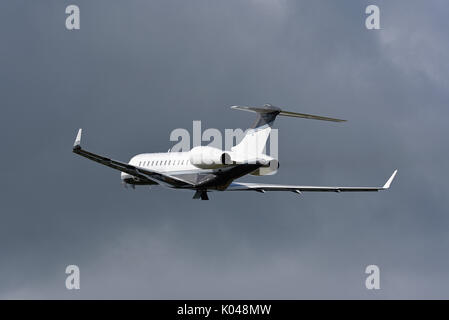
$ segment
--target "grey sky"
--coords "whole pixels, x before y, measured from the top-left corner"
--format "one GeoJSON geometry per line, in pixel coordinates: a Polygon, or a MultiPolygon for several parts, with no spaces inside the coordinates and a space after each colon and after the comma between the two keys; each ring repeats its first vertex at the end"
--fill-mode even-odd
{"type": "Polygon", "coordinates": [[[447,185],[448,163],[447,136],[449,68],[447,1],[193,1],[15,1],[0,3],[0,62],[2,158],[0,245],[0,298],[449,298],[449,232],[447,185]],[[349,119],[347,123],[339,124],[284,118],[276,121],[280,139],[280,171],[276,176],[241,179],[285,184],[382,185],[396,167],[400,171],[389,192],[366,194],[212,193],[210,201],[193,201],[191,193],[144,187],[126,191],[120,184],[119,173],[70,153],[77,128],[84,128],[83,142],[86,148],[123,161],[140,152],[166,151],[170,147],[169,134],[175,128],[191,128],[193,120],[202,120],[203,128],[247,128],[254,120],[251,114],[230,110],[229,105],[265,103],[284,106],[289,110],[349,119]],[[365,266],[376,263],[381,269],[381,290],[375,292],[364,289],[365,266]],[[366,31],[364,9],[369,3],[381,6],[381,31],[366,31]],[[66,291],[64,269],[71,263],[81,268],[81,291],[66,291]],[[81,31],[65,30],[65,6],[77,3],[81,11],[81,31]]]}

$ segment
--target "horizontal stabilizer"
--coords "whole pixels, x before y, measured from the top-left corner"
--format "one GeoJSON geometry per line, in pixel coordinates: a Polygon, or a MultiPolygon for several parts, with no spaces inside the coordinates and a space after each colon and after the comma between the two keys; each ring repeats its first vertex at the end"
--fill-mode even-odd
{"type": "Polygon", "coordinates": [[[340,119],[321,116],[309,114],[285,111],[278,107],[274,106],[270,104],[266,104],[262,107],[252,106],[234,106],[230,107],[233,109],[263,114],[271,114],[275,116],[279,115],[280,116],[294,117],[308,119],[327,121],[338,122],[344,122],[347,120],[340,119]]]}
{"type": "Polygon", "coordinates": [[[281,112],[281,109],[277,107],[273,106],[269,104],[265,104],[265,105],[261,107],[251,106],[231,106],[231,109],[239,110],[244,111],[259,113],[277,113],[281,112]]]}
{"type": "Polygon", "coordinates": [[[344,122],[347,120],[332,118],[308,114],[300,113],[286,111],[282,111],[278,114],[281,116],[284,116],[302,118],[309,119],[326,121],[339,122],[344,122]]]}

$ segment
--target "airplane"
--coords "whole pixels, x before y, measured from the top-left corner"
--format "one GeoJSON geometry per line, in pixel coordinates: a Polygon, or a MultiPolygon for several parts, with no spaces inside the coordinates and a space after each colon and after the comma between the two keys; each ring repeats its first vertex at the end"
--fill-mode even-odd
{"type": "Polygon", "coordinates": [[[208,146],[197,146],[186,152],[148,153],[139,154],[131,158],[128,163],[114,160],[88,151],[81,147],[82,128],[78,132],[73,147],[73,152],[79,155],[122,172],[121,179],[125,186],[130,185],[133,189],[137,185],[159,185],[174,189],[186,189],[194,191],[193,199],[209,200],[208,192],[217,191],[254,191],[262,193],[269,191],[288,191],[300,194],[307,192],[374,192],[389,189],[397,171],[396,169],[382,187],[351,187],[329,186],[283,185],[239,182],[235,180],[249,174],[256,176],[271,175],[276,173],[279,167],[279,160],[263,153],[274,122],[277,116],[283,116],[337,122],[344,122],[345,120],[307,114],[286,111],[269,103],[262,106],[231,106],[232,109],[257,113],[257,121],[246,133],[242,140],[228,151],[208,146]]]}

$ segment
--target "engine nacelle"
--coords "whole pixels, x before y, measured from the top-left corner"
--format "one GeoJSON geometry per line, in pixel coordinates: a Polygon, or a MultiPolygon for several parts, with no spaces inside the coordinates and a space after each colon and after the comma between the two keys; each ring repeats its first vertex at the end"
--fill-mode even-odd
{"type": "Polygon", "coordinates": [[[275,159],[272,159],[265,165],[250,173],[252,175],[257,176],[272,175],[276,173],[279,167],[279,161],[275,159]]]}
{"type": "Polygon", "coordinates": [[[227,166],[231,164],[231,157],[228,153],[216,148],[208,146],[198,146],[190,150],[190,163],[195,166],[202,169],[212,169],[219,168],[227,166]]]}

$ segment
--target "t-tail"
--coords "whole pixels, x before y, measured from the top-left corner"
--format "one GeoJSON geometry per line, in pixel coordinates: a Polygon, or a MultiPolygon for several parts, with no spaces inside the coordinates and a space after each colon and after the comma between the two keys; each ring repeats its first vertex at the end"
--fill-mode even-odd
{"type": "Polygon", "coordinates": [[[337,122],[344,122],[345,120],[320,116],[293,112],[285,111],[278,107],[266,103],[263,107],[243,106],[233,106],[230,108],[234,109],[257,113],[258,115],[256,122],[251,128],[247,130],[246,134],[239,144],[233,147],[232,151],[238,154],[245,155],[250,158],[256,157],[263,154],[267,140],[271,131],[272,126],[277,116],[283,116],[319,120],[337,122]]]}

